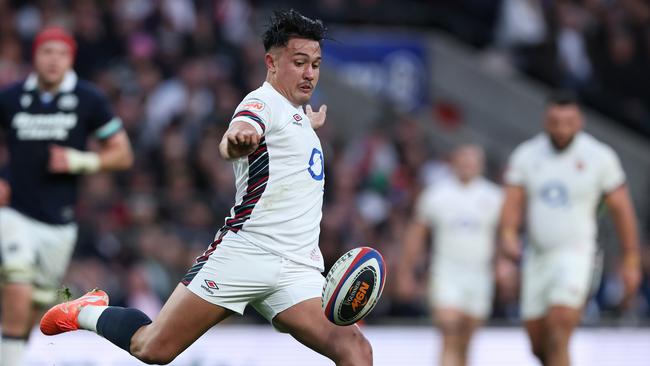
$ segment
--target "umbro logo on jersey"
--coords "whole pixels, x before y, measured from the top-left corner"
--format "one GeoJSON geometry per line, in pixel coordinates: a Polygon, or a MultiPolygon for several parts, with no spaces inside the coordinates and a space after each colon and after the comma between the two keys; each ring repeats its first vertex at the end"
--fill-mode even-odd
{"type": "Polygon", "coordinates": [[[212,289],[216,289],[218,290],[219,288],[215,281],[206,279],[205,281],[204,281],[207,286],[212,289]]]}
{"type": "Polygon", "coordinates": [[[302,121],[302,117],[298,114],[294,114],[293,117],[294,121],[292,123],[295,125],[302,126],[302,123],[299,121],[302,121]]]}
{"type": "Polygon", "coordinates": [[[219,290],[219,288],[215,281],[207,279],[204,280],[205,284],[204,286],[202,283],[201,288],[203,288],[207,293],[211,294],[214,294],[214,291],[211,290],[219,290]]]}

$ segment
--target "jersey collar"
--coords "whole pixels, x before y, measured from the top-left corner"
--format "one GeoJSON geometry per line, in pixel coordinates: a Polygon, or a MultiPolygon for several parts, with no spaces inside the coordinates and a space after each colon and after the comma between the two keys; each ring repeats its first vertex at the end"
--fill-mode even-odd
{"type": "Polygon", "coordinates": [[[301,109],[300,106],[297,106],[295,105],[291,102],[281,93],[273,87],[274,86],[269,83],[270,82],[264,81],[263,86],[264,88],[268,88],[274,92],[295,109],[301,109]]]}
{"type": "Polygon", "coordinates": [[[482,181],[483,177],[479,175],[475,177],[468,182],[466,184],[462,182],[458,176],[454,173],[451,177],[457,186],[458,187],[462,189],[470,189],[476,186],[482,181]]]}
{"type": "MultiPolygon", "coordinates": [[[[59,87],[59,92],[63,93],[68,92],[72,92],[77,84],[78,78],[77,74],[73,71],[67,71],[59,87]]],[[[32,91],[37,89],[38,85],[38,78],[35,72],[31,72],[24,83],[23,87],[25,91],[32,91]]]]}
{"type": "Polygon", "coordinates": [[[577,149],[577,146],[581,144],[584,137],[584,131],[578,131],[569,145],[564,150],[558,151],[553,146],[550,136],[545,132],[542,133],[545,142],[546,148],[550,153],[557,155],[566,155],[577,149]]]}

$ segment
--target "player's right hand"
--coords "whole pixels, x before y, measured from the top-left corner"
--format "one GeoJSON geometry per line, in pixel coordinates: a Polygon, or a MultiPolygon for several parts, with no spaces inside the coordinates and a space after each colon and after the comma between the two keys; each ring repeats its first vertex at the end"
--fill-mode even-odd
{"type": "Polygon", "coordinates": [[[234,122],[225,134],[224,134],[220,148],[220,152],[224,158],[229,160],[234,159],[248,155],[253,152],[258,148],[261,136],[253,126],[244,122],[234,122]]]}
{"type": "Polygon", "coordinates": [[[5,206],[9,204],[11,195],[11,188],[7,181],[3,179],[0,179],[0,206],[5,206]]]}

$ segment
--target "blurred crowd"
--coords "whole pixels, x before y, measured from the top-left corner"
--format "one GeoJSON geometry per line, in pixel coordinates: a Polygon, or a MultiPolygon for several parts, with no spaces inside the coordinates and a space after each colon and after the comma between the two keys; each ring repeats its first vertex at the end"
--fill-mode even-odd
{"type": "MultiPolygon", "coordinates": [[[[218,143],[235,108],[247,92],[258,87],[264,78],[263,49],[256,26],[264,17],[261,2],[238,0],[9,1],[0,0],[0,87],[21,79],[30,71],[31,39],[43,24],[61,24],[72,30],[79,45],[74,68],[81,77],[93,81],[108,95],[116,113],[120,116],[135,148],[136,164],[128,173],[86,176],[77,213],[80,225],[80,239],[65,283],[76,294],[96,286],[107,289],[114,304],[138,307],[153,316],[196,258],[206,249],[234,202],[234,184],[231,164],[219,158],[218,143]]],[[[328,268],[346,250],[366,243],[379,249],[387,260],[390,272],[400,253],[399,245],[418,193],[425,186],[451,174],[443,156],[433,151],[418,123],[407,115],[347,143],[332,132],[320,133],[325,151],[327,179],[320,245],[328,268]]],[[[615,83],[637,80],[636,88],[605,89],[636,93],[650,84],[637,82],[650,79],[620,71],[629,78],[616,75],[586,55],[577,58],[590,66],[574,68],[575,36],[587,43],[590,37],[605,37],[609,42],[597,42],[604,54],[619,59],[642,57],[642,49],[633,41],[633,28],[625,27],[612,34],[617,25],[646,21],[641,10],[630,13],[630,6],[644,1],[620,1],[615,12],[602,8],[611,2],[588,1],[580,2],[544,1],[530,8],[552,10],[566,27],[560,32],[568,49],[558,54],[558,61],[568,59],[560,82],[583,88],[602,74],[615,83]]],[[[423,296],[412,299],[397,298],[389,280],[383,298],[369,320],[391,316],[427,316],[429,312],[423,296]]],[[[507,292],[497,297],[496,317],[516,317],[515,296],[507,292]]],[[[522,57],[516,61],[526,65],[526,43],[508,38],[506,29],[499,41],[522,57]]],[[[616,308],[616,283],[602,289],[598,309],[616,308]]],[[[332,10],[346,5],[344,1],[321,1],[320,6],[332,10]]],[[[553,28],[547,26],[536,41],[547,44],[553,28]]],[[[488,175],[499,180],[499,166],[488,175]]],[[[425,280],[427,269],[423,262],[420,276],[425,280]]],[[[644,290],[650,300],[650,286],[646,282],[644,290]]],[[[607,67],[621,66],[606,60],[607,67]]],[[[350,3],[363,8],[364,1],[350,3]]],[[[367,1],[367,6],[378,5],[376,1],[367,1]]]]}
{"type": "Polygon", "coordinates": [[[459,36],[474,45],[486,49],[491,56],[497,55],[510,67],[514,67],[554,87],[570,88],[576,91],[586,103],[633,129],[650,137],[650,84],[645,81],[650,79],[650,2],[649,0],[461,0],[457,1],[443,1],[438,6],[443,10],[441,18],[437,20],[440,26],[459,36]]]}

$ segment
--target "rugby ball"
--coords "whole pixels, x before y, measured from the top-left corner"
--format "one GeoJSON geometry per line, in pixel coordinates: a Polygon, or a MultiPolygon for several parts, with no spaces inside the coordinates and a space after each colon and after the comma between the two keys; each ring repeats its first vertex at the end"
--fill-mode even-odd
{"type": "Polygon", "coordinates": [[[338,259],[327,274],[322,293],[322,307],[327,318],[333,323],[339,325],[350,325],[364,318],[375,306],[383,290],[386,274],[385,265],[382,255],[374,249],[369,247],[360,247],[350,250],[338,259]]]}

